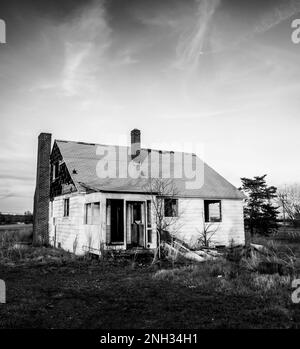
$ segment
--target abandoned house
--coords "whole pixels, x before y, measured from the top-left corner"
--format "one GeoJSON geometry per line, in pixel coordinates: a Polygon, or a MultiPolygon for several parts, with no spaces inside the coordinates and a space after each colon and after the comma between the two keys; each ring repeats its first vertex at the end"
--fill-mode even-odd
{"type": "Polygon", "coordinates": [[[163,202],[165,219],[177,218],[176,229],[171,227],[171,233],[190,244],[196,243],[202,231],[208,227],[213,230],[212,243],[216,245],[228,245],[232,240],[239,245],[245,243],[243,216],[243,194],[236,188],[194,154],[148,149],[141,148],[141,132],[135,128],[131,133],[131,143],[130,147],[105,145],[71,141],[55,140],[51,150],[51,134],[40,133],[38,144],[37,178],[34,202],[34,239],[36,243],[47,243],[81,255],[87,251],[98,254],[105,249],[128,249],[132,248],[153,249],[157,247],[156,221],[153,198],[163,202]],[[168,168],[177,190],[176,195],[156,198],[154,192],[150,191],[147,185],[153,176],[152,170],[160,177],[164,168],[168,168]],[[197,160],[202,165],[196,169],[201,180],[201,185],[194,187],[188,184],[191,180],[183,175],[174,175],[183,157],[186,164],[189,160],[192,167],[197,160]],[[150,169],[146,177],[145,170],[150,169]],[[127,175],[130,167],[131,175],[127,175]]]}

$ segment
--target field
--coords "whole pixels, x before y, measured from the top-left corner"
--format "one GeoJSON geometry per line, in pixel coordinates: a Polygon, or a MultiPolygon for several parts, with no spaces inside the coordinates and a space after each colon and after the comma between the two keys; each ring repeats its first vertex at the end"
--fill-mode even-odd
{"type": "Polygon", "coordinates": [[[11,224],[9,225],[0,225],[0,240],[4,233],[5,234],[10,234],[16,241],[31,242],[32,240],[32,234],[33,228],[32,224],[11,224]]]}
{"type": "MultiPolygon", "coordinates": [[[[299,268],[298,264],[300,253],[299,243],[270,241],[260,239],[260,242],[276,250],[278,255],[287,256],[287,250],[294,258],[292,271],[287,268],[281,272],[269,274],[255,270],[255,260],[249,259],[250,267],[242,261],[231,261],[227,258],[198,264],[187,264],[179,263],[174,266],[167,262],[152,265],[151,260],[141,259],[113,259],[97,260],[86,257],[77,258],[63,251],[47,248],[32,248],[22,251],[10,251],[0,262],[0,279],[5,280],[7,288],[7,303],[0,306],[0,328],[99,328],[104,329],[161,328],[166,329],[183,328],[188,329],[243,328],[300,328],[300,304],[294,304],[291,300],[292,289],[291,284],[292,280],[298,277],[299,268]]],[[[286,267],[291,267],[287,262],[286,267]]]]}
{"type": "Polygon", "coordinates": [[[17,230],[32,231],[32,224],[13,224],[9,225],[0,225],[0,232],[3,231],[12,231],[17,230]]]}

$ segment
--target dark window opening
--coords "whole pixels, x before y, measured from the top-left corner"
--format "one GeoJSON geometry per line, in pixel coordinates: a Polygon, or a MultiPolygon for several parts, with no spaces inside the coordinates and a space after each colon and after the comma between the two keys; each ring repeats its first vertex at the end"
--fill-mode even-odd
{"type": "Polygon", "coordinates": [[[151,212],[151,202],[149,199],[147,202],[147,227],[150,228],[151,226],[151,219],[152,221],[151,212]]]}
{"type": "Polygon", "coordinates": [[[133,222],[141,223],[142,219],[142,209],[141,211],[142,207],[141,204],[137,202],[136,202],[132,204],[133,208],[133,222]]]}
{"type": "Polygon", "coordinates": [[[169,199],[169,198],[164,200],[164,209],[165,217],[177,217],[178,215],[178,200],[176,199],[169,199]]]}
{"type": "Polygon", "coordinates": [[[59,175],[59,165],[58,161],[55,165],[55,177],[56,179],[59,175]]]}
{"type": "Polygon", "coordinates": [[[221,204],[221,200],[204,200],[204,206],[205,222],[221,222],[222,220],[221,204]]]}
{"type": "Polygon", "coordinates": [[[68,217],[69,215],[69,197],[68,199],[64,199],[64,217],[68,217]]]}
{"type": "Polygon", "coordinates": [[[147,241],[148,243],[152,243],[152,230],[147,230],[147,241]]]}

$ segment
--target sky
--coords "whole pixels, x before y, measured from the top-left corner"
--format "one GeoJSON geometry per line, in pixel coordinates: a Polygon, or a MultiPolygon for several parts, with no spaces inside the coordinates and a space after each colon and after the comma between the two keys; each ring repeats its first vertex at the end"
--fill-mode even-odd
{"type": "Polygon", "coordinates": [[[53,138],[70,140],[124,145],[129,141],[130,129],[139,128],[142,134],[142,146],[178,151],[201,145],[203,152],[200,157],[238,188],[241,183],[239,178],[267,174],[267,184],[279,186],[300,181],[299,149],[300,145],[300,97],[300,45],[292,42],[292,20],[300,17],[300,0],[245,1],[241,0],[108,0],[0,0],[0,18],[6,23],[6,43],[0,45],[0,211],[21,213],[32,209],[35,184],[37,149],[37,138],[40,132],[51,132],[53,138]]]}

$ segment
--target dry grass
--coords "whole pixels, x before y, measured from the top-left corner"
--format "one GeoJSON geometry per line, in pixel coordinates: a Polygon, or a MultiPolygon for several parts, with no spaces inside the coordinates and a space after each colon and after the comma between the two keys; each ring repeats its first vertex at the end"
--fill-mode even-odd
{"type": "Polygon", "coordinates": [[[12,261],[21,259],[23,255],[22,251],[23,250],[19,248],[18,249],[16,244],[19,240],[18,232],[12,231],[2,231],[0,235],[0,260],[3,261],[7,260],[12,261]]]}
{"type": "Polygon", "coordinates": [[[299,307],[291,302],[291,282],[297,275],[290,272],[286,274],[262,274],[259,265],[266,262],[272,263],[273,259],[283,259],[288,263],[288,258],[296,258],[295,265],[299,259],[295,249],[276,243],[264,242],[272,252],[268,255],[254,253],[249,257],[241,256],[237,252],[226,254],[231,256],[237,254],[233,261],[224,257],[202,263],[181,265],[171,262],[159,263],[151,266],[151,259],[148,265],[139,266],[138,256],[133,256],[134,269],[131,262],[120,258],[87,261],[84,257],[78,258],[60,249],[46,248],[28,248],[19,259],[13,256],[14,265],[9,265],[0,260],[0,270],[2,278],[6,280],[10,291],[7,306],[1,308],[0,320],[0,328],[38,328],[154,328],[217,328],[299,328],[300,318],[299,307]]]}
{"type": "Polygon", "coordinates": [[[152,277],[156,280],[165,281],[182,284],[183,286],[199,288],[209,292],[216,292],[234,296],[249,296],[260,295],[262,298],[267,297],[272,297],[286,301],[289,299],[291,292],[291,283],[293,279],[300,277],[300,261],[298,251],[294,246],[290,246],[281,242],[263,238],[256,238],[255,243],[265,246],[267,252],[260,252],[252,250],[249,256],[244,249],[239,247],[235,248],[231,247],[226,250],[223,258],[187,267],[179,267],[171,269],[163,269],[156,272],[152,277]]]}

